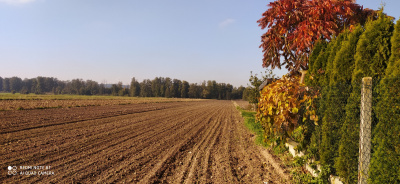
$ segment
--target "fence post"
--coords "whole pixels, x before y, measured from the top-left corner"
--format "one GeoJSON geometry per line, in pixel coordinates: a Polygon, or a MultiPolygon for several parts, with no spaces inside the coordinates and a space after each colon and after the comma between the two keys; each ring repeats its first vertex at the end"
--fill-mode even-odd
{"type": "Polygon", "coordinates": [[[368,180],[369,175],[368,175],[371,153],[371,127],[372,95],[372,77],[365,77],[362,79],[361,102],[361,108],[360,110],[361,114],[360,131],[359,154],[358,178],[358,184],[366,184],[368,180]]]}

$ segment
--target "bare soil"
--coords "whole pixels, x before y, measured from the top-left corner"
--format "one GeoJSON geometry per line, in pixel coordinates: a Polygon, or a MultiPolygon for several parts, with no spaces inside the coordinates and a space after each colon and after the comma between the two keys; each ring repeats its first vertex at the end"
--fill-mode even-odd
{"type": "MultiPolygon", "coordinates": [[[[199,99],[190,99],[168,98],[131,98],[121,97],[122,99],[117,98],[112,96],[108,97],[110,99],[61,99],[66,96],[61,95],[59,96],[54,95],[56,99],[16,99],[0,100],[0,111],[15,110],[43,109],[52,108],[68,108],[75,107],[98,106],[121,105],[144,103],[166,103],[171,102],[194,101],[199,101],[199,99]]],[[[38,97],[46,98],[46,95],[41,95],[38,97]]],[[[88,98],[94,96],[83,96],[88,98]]]]}
{"type": "Polygon", "coordinates": [[[203,100],[205,101],[138,104],[93,106],[64,108],[0,111],[0,183],[262,183],[288,183],[289,179],[287,172],[282,168],[277,160],[254,144],[251,133],[243,126],[242,119],[231,101],[203,100]],[[27,170],[21,169],[20,166],[52,166],[48,171],[53,171],[54,175],[20,175],[20,171],[40,171],[35,169],[27,170]],[[18,173],[14,175],[8,175],[8,166],[17,166],[18,173]]]}

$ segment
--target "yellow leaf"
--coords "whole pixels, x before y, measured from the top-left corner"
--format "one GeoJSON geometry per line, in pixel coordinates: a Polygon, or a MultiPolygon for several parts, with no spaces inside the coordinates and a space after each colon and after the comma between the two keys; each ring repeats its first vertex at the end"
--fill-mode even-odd
{"type": "Polygon", "coordinates": [[[292,107],[292,112],[296,114],[297,112],[298,114],[298,108],[294,107],[293,109],[292,107]]]}

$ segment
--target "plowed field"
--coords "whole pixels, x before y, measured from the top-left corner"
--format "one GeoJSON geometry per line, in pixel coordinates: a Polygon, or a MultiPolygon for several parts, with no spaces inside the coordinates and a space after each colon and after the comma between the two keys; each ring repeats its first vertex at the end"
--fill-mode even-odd
{"type": "Polygon", "coordinates": [[[275,160],[265,151],[254,145],[253,137],[243,125],[241,117],[231,101],[204,100],[203,101],[94,106],[46,109],[18,110],[0,111],[0,165],[1,169],[0,183],[180,183],[288,183],[288,176],[275,160]]]}

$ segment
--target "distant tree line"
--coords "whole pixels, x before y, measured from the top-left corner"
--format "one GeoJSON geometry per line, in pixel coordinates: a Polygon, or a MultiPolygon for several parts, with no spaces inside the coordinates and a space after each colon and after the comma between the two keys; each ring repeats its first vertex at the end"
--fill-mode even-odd
{"type": "Polygon", "coordinates": [[[174,79],[161,77],[157,77],[152,80],[146,79],[140,82],[134,78],[132,78],[130,86],[124,85],[120,82],[116,84],[109,85],[90,80],[74,79],[70,81],[62,81],[52,77],[40,77],[28,79],[22,79],[18,77],[4,78],[0,77],[0,92],[6,92],[27,94],[31,93],[40,94],[46,94],[50,93],[55,94],[93,95],[131,96],[134,97],[156,97],[179,98],[191,98],[214,99],[230,100],[231,99],[248,99],[250,87],[246,88],[242,86],[238,87],[234,87],[230,84],[222,83],[218,83],[214,80],[204,81],[200,84],[196,83],[190,83],[184,80],[174,79]]]}

